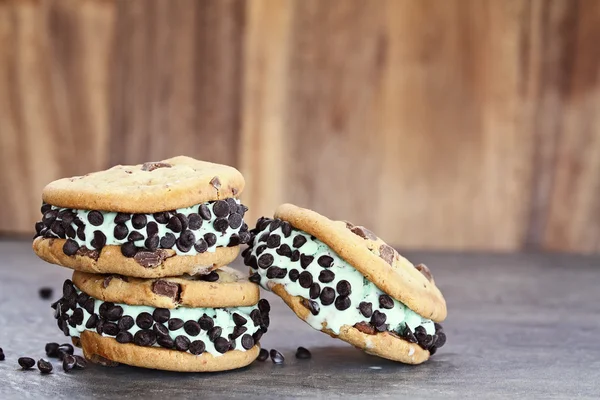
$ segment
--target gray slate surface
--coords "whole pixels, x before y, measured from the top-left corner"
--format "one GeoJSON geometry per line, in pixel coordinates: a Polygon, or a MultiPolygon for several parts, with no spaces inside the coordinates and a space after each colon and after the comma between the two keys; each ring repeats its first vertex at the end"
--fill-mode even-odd
{"type": "Polygon", "coordinates": [[[178,374],[127,367],[107,368],[96,366],[66,374],[56,361],[53,375],[43,376],[36,370],[20,371],[16,359],[21,356],[43,357],[45,343],[50,341],[65,342],[52,317],[50,302],[38,298],[38,287],[53,286],[56,296],[70,271],[39,261],[31,251],[29,242],[0,241],[0,345],[8,358],[0,364],[0,399],[29,397],[38,398],[177,398],[186,397],[203,398],[373,398],[599,398],[600,391],[600,258],[558,255],[535,255],[434,254],[426,253],[407,254],[411,260],[429,264],[448,302],[449,319],[443,324],[449,341],[429,362],[419,366],[406,366],[364,354],[341,341],[332,339],[303,323],[277,298],[269,293],[265,295],[273,305],[271,331],[261,340],[264,348],[278,348],[287,358],[282,367],[269,362],[256,362],[243,370],[208,374],[178,374]],[[294,353],[297,346],[305,346],[313,352],[312,360],[295,360],[294,353]]]}

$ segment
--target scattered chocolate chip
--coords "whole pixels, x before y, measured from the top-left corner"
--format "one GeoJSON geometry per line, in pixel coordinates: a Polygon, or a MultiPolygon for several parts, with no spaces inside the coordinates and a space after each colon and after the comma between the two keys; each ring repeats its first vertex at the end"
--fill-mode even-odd
{"type": "Polygon", "coordinates": [[[203,253],[207,251],[208,249],[208,245],[206,241],[202,238],[199,238],[194,245],[194,248],[197,253],[203,253]]]}
{"type": "Polygon", "coordinates": [[[169,220],[170,217],[168,212],[159,212],[153,214],[153,219],[154,217],[155,221],[161,224],[167,224],[169,220]]]}
{"type": "Polygon", "coordinates": [[[380,308],[387,309],[392,309],[394,306],[394,302],[392,298],[388,295],[384,294],[379,296],[379,304],[380,308]]]}
{"type": "Polygon", "coordinates": [[[345,310],[349,308],[351,304],[351,301],[349,297],[345,296],[338,296],[335,300],[335,308],[341,311],[345,310]]]}
{"type": "Polygon", "coordinates": [[[393,248],[386,244],[382,244],[379,248],[380,257],[390,265],[392,265],[395,257],[395,251],[393,248]]]}
{"type": "Polygon", "coordinates": [[[379,310],[375,310],[372,315],[372,316],[370,320],[371,325],[377,327],[383,324],[385,324],[387,317],[385,314],[380,312],[379,310]]]}
{"type": "Polygon", "coordinates": [[[65,229],[60,221],[57,220],[53,222],[50,229],[56,236],[63,238],[65,237],[65,229]]]}
{"type": "Polygon", "coordinates": [[[307,239],[302,235],[298,235],[294,237],[293,242],[293,247],[297,248],[301,248],[307,241],[307,239]]]}
{"type": "Polygon", "coordinates": [[[311,358],[311,354],[309,350],[303,347],[298,347],[295,356],[299,359],[309,359],[311,358]]]}
{"type": "Polygon", "coordinates": [[[156,344],[156,336],[154,332],[149,330],[141,330],[137,332],[136,332],[133,339],[134,343],[140,346],[152,346],[155,342],[156,344]]]}
{"type": "Polygon", "coordinates": [[[320,286],[318,283],[314,282],[310,287],[309,292],[309,296],[311,299],[315,299],[319,298],[321,290],[320,286]]]}
{"type": "Polygon", "coordinates": [[[214,340],[214,346],[216,350],[220,353],[224,353],[228,351],[230,347],[230,344],[228,340],[222,337],[219,337],[214,340]]]}
{"type": "Polygon", "coordinates": [[[65,298],[69,298],[76,295],[76,293],[75,289],[71,280],[67,279],[63,284],[63,297],[65,298]]]}
{"type": "Polygon", "coordinates": [[[274,219],[269,225],[269,232],[273,232],[281,226],[282,222],[280,219],[274,219]]]}
{"type": "Polygon", "coordinates": [[[349,296],[352,292],[350,283],[346,280],[342,280],[337,283],[336,288],[337,292],[342,296],[349,296]]]}
{"type": "Polygon", "coordinates": [[[265,253],[261,255],[260,256],[257,261],[259,267],[263,269],[267,269],[268,268],[273,264],[274,260],[274,256],[268,253],[265,253]]]}
{"type": "Polygon", "coordinates": [[[75,367],[77,369],[85,369],[87,366],[87,361],[84,357],[77,355],[75,355],[75,362],[76,360],[75,367]]]}
{"type": "Polygon", "coordinates": [[[64,372],[68,372],[75,368],[76,362],[76,360],[74,356],[70,355],[66,355],[63,359],[62,365],[64,372]]]}
{"type": "Polygon", "coordinates": [[[310,310],[313,315],[318,315],[320,311],[320,307],[318,303],[312,300],[304,299],[302,299],[301,304],[305,307],[310,310]]]}
{"type": "Polygon", "coordinates": [[[98,211],[93,210],[95,211],[90,211],[87,216],[87,218],[91,225],[96,226],[100,226],[104,222],[104,218],[102,214],[98,211]]]}
{"type": "Polygon", "coordinates": [[[192,230],[197,230],[201,228],[203,221],[200,215],[195,213],[190,213],[187,218],[188,224],[188,228],[192,230]]]}
{"type": "Polygon", "coordinates": [[[165,348],[169,349],[173,349],[174,345],[174,341],[171,337],[167,335],[162,335],[164,336],[157,336],[157,344],[162,347],[165,348]]]}
{"type": "Polygon", "coordinates": [[[43,203],[41,207],[41,213],[44,214],[52,209],[52,206],[50,204],[44,203],[43,203]]]}
{"type": "Polygon", "coordinates": [[[204,239],[210,248],[216,244],[217,238],[215,234],[212,233],[208,233],[204,235],[204,239]]]}
{"type": "Polygon", "coordinates": [[[302,268],[305,269],[311,264],[314,259],[314,257],[309,255],[301,254],[300,257],[300,263],[302,268]]]}
{"type": "Polygon", "coordinates": [[[201,328],[198,322],[191,320],[189,320],[184,323],[184,329],[187,334],[191,336],[196,336],[200,333],[201,329],[201,328]]]}
{"type": "Polygon", "coordinates": [[[170,331],[174,331],[179,329],[183,327],[184,323],[184,321],[178,318],[171,318],[168,322],[168,327],[170,331]]]}
{"type": "Polygon", "coordinates": [[[266,275],[268,279],[284,279],[287,274],[287,269],[278,267],[276,266],[271,266],[267,271],[266,275]]]}
{"type": "Polygon", "coordinates": [[[124,224],[118,224],[114,226],[113,234],[116,240],[124,240],[127,236],[129,232],[128,227],[124,224]]]}
{"type": "Polygon", "coordinates": [[[275,234],[271,234],[268,238],[266,242],[268,248],[275,248],[281,245],[281,239],[279,235],[275,234]]]}
{"type": "Polygon", "coordinates": [[[321,301],[321,302],[324,306],[329,305],[333,303],[335,299],[335,291],[333,288],[329,287],[325,287],[321,292],[320,296],[319,297],[321,301]]]}
{"type": "Polygon", "coordinates": [[[284,363],[285,359],[283,355],[278,351],[274,349],[272,349],[269,354],[270,354],[271,359],[274,364],[278,364],[279,365],[284,363]]]}
{"type": "Polygon", "coordinates": [[[81,226],[77,228],[76,234],[78,239],[82,241],[84,241],[86,240],[85,229],[83,226],[81,226]]]}
{"type": "Polygon", "coordinates": [[[150,172],[156,169],[161,168],[168,168],[172,167],[172,165],[167,163],[159,162],[147,162],[142,165],[141,170],[150,172]]]}
{"type": "Polygon", "coordinates": [[[214,326],[214,322],[213,319],[205,314],[198,320],[198,321],[202,329],[206,331],[210,330],[214,326]]]}
{"type": "Polygon", "coordinates": [[[65,234],[67,238],[71,238],[72,239],[76,237],[76,232],[72,225],[70,225],[66,227],[65,234]]]}
{"type": "Polygon", "coordinates": [[[333,258],[331,256],[325,255],[324,256],[320,256],[317,262],[318,262],[319,265],[324,268],[329,268],[331,267],[333,262],[333,258]]]}
{"type": "Polygon", "coordinates": [[[40,359],[39,361],[38,359],[37,366],[38,368],[42,374],[49,374],[53,369],[53,368],[52,364],[48,361],[44,359],[40,359]]]}
{"type": "Polygon", "coordinates": [[[29,357],[22,357],[18,359],[18,363],[22,368],[23,369],[31,369],[35,364],[35,360],[29,357]]]}
{"type": "Polygon", "coordinates": [[[83,323],[84,314],[82,308],[76,308],[73,312],[70,318],[76,324],[74,325],[79,325],[83,323]]]}
{"type": "Polygon", "coordinates": [[[174,346],[176,350],[181,351],[186,351],[189,349],[190,343],[190,339],[183,335],[178,335],[174,340],[174,346]]]}
{"type": "Polygon", "coordinates": [[[144,240],[144,236],[140,233],[137,231],[131,231],[128,237],[128,241],[130,242],[134,242],[142,240],[144,240]]]}
{"type": "Polygon", "coordinates": [[[269,351],[265,349],[261,349],[257,358],[257,360],[262,362],[263,361],[267,360],[269,357],[269,351]]]}
{"type": "Polygon", "coordinates": [[[51,298],[53,294],[53,289],[49,287],[43,287],[39,289],[38,293],[40,298],[47,300],[51,298]]]}
{"type": "Polygon", "coordinates": [[[153,325],[153,328],[152,328],[154,332],[157,336],[157,338],[163,336],[169,336],[170,338],[170,334],[168,329],[163,323],[157,322],[153,325]]]}
{"type": "Polygon", "coordinates": [[[372,308],[372,303],[368,302],[361,302],[359,305],[359,309],[361,313],[364,317],[369,318],[371,317],[373,313],[372,308]]]}
{"type": "Polygon", "coordinates": [[[50,342],[52,343],[47,343],[45,346],[45,351],[47,356],[49,357],[56,358],[58,357],[59,349],[59,345],[58,343],[50,342]]]}
{"type": "Polygon", "coordinates": [[[202,354],[205,350],[205,343],[201,340],[197,340],[192,342],[191,342],[188,349],[191,354],[198,355],[202,354]]]}
{"type": "Polygon", "coordinates": [[[137,316],[135,321],[137,326],[142,329],[150,329],[152,326],[154,322],[153,318],[151,314],[147,312],[142,312],[137,316]]]}
{"type": "Polygon", "coordinates": [[[85,302],[83,306],[83,307],[89,314],[93,314],[94,312],[95,300],[92,298],[88,298],[85,302]]]}
{"type": "Polygon", "coordinates": [[[137,248],[134,243],[130,242],[127,242],[121,245],[121,251],[122,255],[128,258],[131,258],[135,256],[137,252],[137,248]]]}
{"type": "Polygon", "coordinates": [[[248,231],[244,230],[241,229],[238,234],[240,242],[240,243],[245,244],[249,244],[252,236],[251,235],[248,231]]]}
{"type": "Polygon", "coordinates": [[[292,282],[296,282],[298,279],[300,274],[298,270],[294,269],[291,269],[293,270],[290,270],[289,275],[288,273],[289,278],[292,282]]]}
{"type": "Polygon", "coordinates": [[[118,328],[122,331],[126,331],[130,329],[134,326],[135,322],[133,318],[131,316],[125,315],[120,318],[117,324],[118,328]]]}

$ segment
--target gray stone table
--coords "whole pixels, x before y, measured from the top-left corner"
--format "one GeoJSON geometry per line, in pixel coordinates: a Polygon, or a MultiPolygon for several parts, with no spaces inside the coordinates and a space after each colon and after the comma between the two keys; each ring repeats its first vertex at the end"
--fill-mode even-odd
{"type": "Polygon", "coordinates": [[[429,362],[419,366],[408,366],[367,355],[341,341],[332,339],[303,323],[277,298],[269,293],[264,294],[272,303],[271,328],[262,341],[262,347],[279,349],[286,357],[285,365],[274,365],[271,361],[255,363],[244,369],[229,372],[205,374],[170,373],[122,366],[111,368],[96,366],[66,374],[56,361],[53,375],[43,376],[36,370],[20,371],[17,362],[19,356],[43,357],[45,343],[50,341],[65,342],[52,317],[50,302],[38,298],[38,287],[53,286],[56,296],[70,271],[39,261],[31,251],[28,242],[0,240],[0,344],[6,355],[6,360],[0,363],[0,399],[29,397],[38,398],[186,398],[361,398],[600,398],[600,257],[528,254],[515,255],[410,253],[408,258],[429,265],[447,300],[450,315],[444,325],[449,341],[429,362]],[[309,348],[313,355],[312,360],[298,360],[293,356],[298,345],[309,348]]]}

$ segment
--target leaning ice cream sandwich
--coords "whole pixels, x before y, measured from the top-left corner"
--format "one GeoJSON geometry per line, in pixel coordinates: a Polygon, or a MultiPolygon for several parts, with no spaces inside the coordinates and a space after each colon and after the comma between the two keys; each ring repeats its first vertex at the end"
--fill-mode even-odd
{"type": "Polygon", "coordinates": [[[33,247],[38,256],[46,261],[84,272],[113,273],[137,277],[150,278],[188,274],[205,274],[234,260],[239,252],[239,244],[249,241],[248,227],[242,219],[247,208],[237,200],[244,187],[244,177],[234,168],[181,156],[161,161],[129,166],[118,165],[107,170],[76,177],[60,179],[49,184],[43,190],[42,220],[36,224],[36,234],[33,247]]]}
{"type": "Polygon", "coordinates": [[[275,219],[261,218],[251,233],[250,247],[243,252],[245,264],[251,268],[250,280],[279,295],[299,317],[316,329],[343,340],[373,355],[410,364],[422,363],[446,342],[446,336],[439,323],[445,319],[447,313],[445,300],[436,285],[428,268],[423,265],[415,266],[366,228],[341,221],[333,221],[315,212],[284,203],[275,211],[275,219]]]}
{"type": "Polygon", "coordinates": [[[268,329],[270,308],[267,301],[259,298],[259,289],[257,285],[248,281],[247,275],[225,267],[205,275],[170,278],[140,279],[116,275],[93,274],[75,271],[72,280],[65,281],[63,288],[63,297],[53,304],[58,325],[65,335],[72,337],[75,344],[82,347],[85,357],[91,361],[107,365],[123,364],[154,369],[191,372],[220,371],[243,367],[255,360],[260,351],[259,340],[268,329]]]}

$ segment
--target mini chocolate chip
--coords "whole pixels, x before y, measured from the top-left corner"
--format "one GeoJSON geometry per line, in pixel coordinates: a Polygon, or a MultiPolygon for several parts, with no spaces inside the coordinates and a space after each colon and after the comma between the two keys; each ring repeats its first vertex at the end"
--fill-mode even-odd
{"type": "Polygon", "coordinates": [[[293,247],[297,248],[301,248],[307,241],[307,239],[302,235],[298,235],[294,237],[293,242],[293,247]]]}
{"type": "Polygon", "coordinates": [[[266,251],[267,246],[263,244],[262,244],[258,246],[257,245],[255,252],[258,257],[265,249],[266,251]]]}
{"type": "Polygon", "coordinates": [[[289,278],[292,282],[296,282],[298,279],[300,274],[298,270],[294,269],[291,269],[293,270],[290,270],[289,275],[288,273],[289,278]]]}
{"type": "Polygon", "coordinates": [[[131,232],[128,237],[128,241],[131,242],[139,241],[140,240],[144,240],[144,236],[140,233],[137,231],[131,231],[131,232]]]}
{"type": "Polygon", "coordinates": [[[129,343],[133,342],[134,338],[132,334],[126,330],[122,330],[116,335],[115,340],[119,343],[123,343],[121,344],[129,343]]]}
{"type": "Polygon", "coordinates": [[[121,317],[123,313],[123,308],[119,306],[113,306],[107,310],[105,314],[105,318],[110,321],[118,321],[121,317]]]}
{"type": "Polygon", "coordinates": [[[318,258],[318,264],[324,268],[329,268],[331,267],[333,262],[333,258],[331,256],[325,255],[318,258]]]}
{"type": "Polygon", "coordinates": [[[314,257],[309,255],[301,254],[300,257],[300,263],[302,268],[305,269],[311,264],[314,259],[314,257]]]}
{"type": "Polygon", "coordinates": [[[210,330],[214,326],[214,322],[213,319],[205,314],[198,320],[198,321],[202,329],[206,331],[210,330]]]}
{"type": "Polygon", "coordinates": [[[149,251],[153,252],[157,250],[158,249],[160,238],[159,240],[158,234],[154,236],[149,237],[144,241],[144,245],[149,251]]]}
{"type": "Polygon", "coordinates": [[[238,204],[240,205],[237,205],[237,213],[243,216],[248,211],[248,207],[242,204],[238,204]]]}
{"type": "Polygon", "coordinates": [[[70,317],[76,325],[81,325],[83,322],[84,315],[83,310],[84,309],[78,308],[74,310],[71,317],[70,317]]]}
{"type": "Polygon", "coordinates": [[[230,212],[230,207],[228,203],[226,201],[222,200],[217,200],[213,205],[213,213],[218,217],[223,217],[227,216],[230,212]]]}
{"type": "Polygon", "coordinates": [[[36,236],[41,234],[42,231],[45,227],[44,223],[41,221],[37,221],[35,225],[36,236]]]}
{"type": "Polygon", "coordinates": [[[82,241],[84,241],[86,240],[85,229],[84,227],[79,227],[77,230],[76,234],[78,239],[82,241]]]}
{"type": "Polygon", "coordinates": [[[76,360],[74,356],[70,355],[66,355],[63,359],[62,365],[64,372],[68,372],[75,368],[76,360]]]}
{"type": "Polygon", "coordinates": [[[41,207],[41,213],[44,214],[52,209],[52,206],[50,204],[44,203],[43,203],[41,207]]]}
{"type": "Polygon", "coordinates": [[[189,349],[190,343],[190,339],[183,335],[180,335],[175,338],[174,343],[175,349],[179,351],[186,351],[189,349]]]}
{"type": "Polygon", "coordinates": [[[383,324],[385,324],[387,317],[386,315],[378,310],[375,310],[372,315],[371,319],[370,320],[371,325],[377,327],[383,324]]]}
{"type": "Polygon", "coordinates": [[[131,215],[127,213],[124,213],[118,212],[114,219],[115,224],[123,224],[131,219],[131,215]]]}
{"type": "Polygon", "coordinates": [[[186,215],[185,215],[181,213],[177,213],[176,216],[180,221],[182,226],[182,227],[181,231],[183,232],[187,230],[188,228],[189,222],[186,215]]]}
{"type": "Polygon", "coordinates": [[[178,318],[170,318],[168,322],[168,327],[170,331],[174,331],[179,329],[183,327],[184,323],[184,321],[178,318]]]}
{"type": "Polygon", "coordinates": [[[251,311],[250,316],[254,324],[254,326],[258,326],[262,323],[262,319],[260,311],[257,309],[255,309],[251,311]]]}
{"type": "Polygon", "coordinates": [[[147,223],[147,219],[145,214],[133,214],[132,220],[131,220],[133,228],[137,229],[141,229],[145,227],[147,223]]]}
{"type": "Polygon", "coordinates": [[[193,232],[189,230],[185,230],[181,235],[176,241],[176,245],[179,250],[183,252],[187,252],[190,251],[195,242],[195,236],[193,232]]]}
{"type": "Polygon", "coordinates": [[[176,241],[176,237],[172,233],[168,232],[160,239],[160,247],[165,249],[169,249],[173,247],[175,245],[176,241]]]}
{"type": "Polygon", "coordinates": [[[335,300],[335,308],[341,311],[345,310],[349,308],[351,304],[351,301],[349,297],[345,296],[338,296],[335,300]]]}
{"type": "Polygon", "coordinates": [[[261,322],[260,326],[263,331],[266,332],[270,324],[270,318],[268,314],[261,314],[261,322]]]}
{"type": "Polygon", "coordinates": [[[320,300],[323,305],[329,305],[333,303],[335,299],[335,291],[333,288],[329,287],[325,287],[321,292],[320,296],[320,300]]]}
{"type": "Polygon", "coordinates": [[[218,326],[215,326],[210,329],[209,329],[207,333],[210,340],[214,342],[215,340],[216,339],[220,337],[222,333],[222,328],[218,326]]]}
{"type": "Polygon", "coordinates": [[[204,239],[203,238],[199,238],[194,245],[194,247],[195,251],[199,253],[203,253],[207,251],[208,247],[208,245],[204,239]]]}
{"type": "Polygon", "coordinates": [[[290,236],[292,231],[292,226],[287,221],[283,221],[281,225],[281,230],[283,234],[286,238],[290,236]]]}
{"type": "Polygon", "coordinates": [[[96,327],[99,320],[97,314],[91,314],[87,321],[85,326],[87,330],[88,329],[93,329],[96,327]]]}
{"type": "Polygon", "coordinates": [[[167,228],[168,229],[176,233],[178,233],[182,231],[182,224],[180,219],[176,216],[172,216],[166,226],[167,228]]]}
{"type": "Polygon", "coordinates": [[[165,308],[156,308],[153,312],[152,316],[154,320],[155,321],[159,323],[165,323],[169,320],[170,316],[170,310],[165,308]]]}
{"type": "Polygon", "coordinates": [[[228,228],[229,226],[228,220],[225,218],[218,218],[213,222],[213,226],[216,231],[224,233],[228,228]]]}
{"type": "Polygon", "coordinates": [[[157,344],[164,348],[171,349],[173,349],[174,345],[174,343],[173,339],[169,336],[158,336],[157,339],[157,344]]]}
{"type": "Polygon", "coordinates": [[[130,242],[127,242],[121,245],[121,251],[122,255],[128,258],[131,258],[135,256],[137,252],[137,248],[134,243],[130,242]]]}
{"type": "Polygon", "coordinates": [[[261,280],[261,276],[259,274],[255,272],[249,276],[249,281],[256,284],[259,284],[261,280]]]}
{"type": "Polygon", "coordinates": [[[214,340],[214,346],[216,350],[220,353],[224,353],[228,351],[230,346],[230,344],[228,340],[222,337],[219,337],[214,340]]]}
{"type": "Polygon", "coordinates": [[[215,234],[212,233],[208,233],[204,235],[204,239],[210,248],[216,244],[217,238],[215,234]]]}
{"type": "Polygon", "coordinates": [[[283,355],[278,351],[274,349],[271,349],[269,354],[270,354],[271,359],[274,364],[278,364],[279,365],[284,363],[285,359],[283,355]]]}
{"type": "Polygon", "coordinates": [[[328,283],[332,282],[335,278],[335,274],[331,270],[323,269],[319,274],[318,280],[323,283],[328,283]]]}
{"type": "Polygon", "coordinates": [[[152,292],[156,294],[161,296],[165,296],[171,298],[175,302],[177,302],[179,298],[179,294],[181,289],[179,285],[176,283],[161,279],[154,281],[151,287],[152,292]]]}
{"type": "Polygon", "coordinates": [[[103,302],[99,307],[99,313],[104,319],[106,311],[113,306],[114,306],[114,303],[110,302],[103,302]]]}
{"type": "Polygon", "coordinates": [[[150,237],[157,235],[159,230],[158,225],[156,222],[152,221],[146,225],[146,228],[147,236],[150,237]]]}
{"type": "Polygon", "coordinates": [[[403,332],[401,333],[401,337],[407,341],[411,343],[417,343],[417,340],[413,333],[408,325],[405,325],[403,332]]]}
{"type": "Polygon", "coordinates": [[[118,325],[112,322],[104,322],[103,327],[102,329],[104,334],[111,336],[116,336],[119,332],[118,325]]]}
{"type": "Polygon", "coordinates": [[[260,235],[259,239],[257,240],[260,242],[266,242],[268,239],[270,235],[270,234],[266,233],[268,234],[264,234],[260,235]]]}
{"type": "Polygon", "coordinates": [[[318,283],[314,282],[310,287],[309,292],[309,296],[311,299],[315,299],[319,298],[321,290],[320,286],[318,283]]]}
{"type": "Polygon", "coordinates": [[[380,257],[390,265],[392,265],[395,257],[395,251],[393,248],[386,244],[382,244],[379,248],[380,257]]]}
{"type": "Polygon", "coordinates": [[[147,312],[141,312],[136,318],[136,323],[139,328],[144,329],[150,329],[154,323],[153,318],[151,314],[147,312]]]}
{"type": "Polygon", "coordinates": [[[242,224],[243,220],[241,215],[237,214],[230,214],[228,218],[228,221],[229,225],[232,229],[236,229],[240,227],[242,224]]]}
{"type": "Polygon", "coordinates": [[[59,237],[64,238],[65,236],[65,229],[62,225],[60,221],[57,220],[53,222],[51,228],[52,232],[56,234],[59,237]]]}
{"type": "Polygon", "coordinates": [[[211,271],[211,272],[205,275],[199,275],[198,278],[203,281],[211,282],[215,282],[219,280],[219,276],[217,272],[215,271],[211,271]]]}
{"type": "Polygon", "coordinates": [[[90,298],[90,296],[84,292],[80,292],[77,297],[77,304],[82,307],[86,307],[85,306],[87,302],[90,298]]]}
{"type": "Polygon", "coordinates": [[[251,335],[247,334],[246,334],[242,336],[241,343],[243,348],[247,350],[251,349],[254,345],[255,343],[254,339],[251,335]]]}
{"type": "Polygon", "coordinates": [[[320,311],[320,307],[318,303],[312,300],[304,299],[302,299],[301,304],[309,310],[314,316],[318,315],[320,311]]]}
{"type": "Polygon", "coordinates": [[[309,350],[303,347],[298,347],[295,356],[299,359],[309,359],[311,358],[311,354],[309,350]]]}
{"type": "Polygon", "coordinates": [[[439,348],[443,346],[446,342],[446,336],[444,332],[443,331],[439,331],[435,334],[436,338],[436,339],[434,343],[435,347],[439,348]]]}
{"type": "Polygon", "coordinates": [[[241,315],[237,313],[232,314],[232,318],[236,326],[241,326],[247,323],[247,319],[241,315]]]}
{"type": "Polygon", "coordinates": [[[190,213],[187,218],[188,222],[188,228],[192,230],[197,230],[201,228],[203,221],[200,215],[195,213],[190,213]]]}
{"type": "Polygon", "coordinates": [[[423,348],[426,349],[430,348],[434,344],[434,340],[432,335],[426,334],[420,341],[417,337],[419,345],[423,348]]]}
{"type": "Polygon", "coordinates": [[[281,240],[280,236],[276,234],[271,234],[268,238],[266,243],[268,248],[275,248],[279,246],[280,246],[281,240]]]}
{"type": "Polygon", "coordinates": [[[269,313],[271,310],[271,308],[270,304],[267,299],[260,299],[257,304],[258,306],[259,311],[262,313],[269,313]]]}
{"type": "Polygon", "coordinates": [[[372,308],[372,303],[362,301],[359,305],[359,309],[362,315],[366,317],[366,318],[370,318],[371,317],[373,313],[372,308]]]}
{"type": "Polygon", "coordinates": [[[73,226],[69,225],[66,229],[65,234],[67,238],[69,238],[74,239],[76,236],[76,232],[73,226]]]}
{"type": "Polygon", "coordinates": [[[117,325],[119,329],[123,331],[123,330],[127,331],[133,327],[135,323],[134,319],[130,316],[129,315],[125,315],[120,318],[117,325]]]}
{"type": "MultiPolygon", "coordinates": [[[[98,318],[97,324],[96,325],[96,329],[97,333],[101,335],[103,332],[103,330],[104,322],[102,318],[98,318]]],[[[69,336],[69,333],[67,329],[66,335],[69,336]]]]}
{"type": "Polygon", "coordinates": [[[198,322],[191,320],[189,320],[184,323],[184,329],[187,334],[191,336],[196,336],[200,333],[201,329],[201,328],[198,322]]]}
{"type": "Polygon", "coordinates": [[[251,255],[248,261],[248,266],[249,266],[253,269],[258,269],[258,264],[257,259],[256,257],[251,255]]]}
{"type": "Polygon", "coordinates": [[[277,248],[276,253],[282,256],[284,256],[290,258],[292,254],[292,251],[288,244],[283,243],[285,244],[282,244],[277,248]]]}
{"type": "Polygon", "coordinates": [[[379,296],[379,304],[380,308],[387,309],[392,309],[394,306],[394,302],[392,298],[386,294],[384,294],[379,296]]]}
{"type": "Polygon", "coordinates": [[[431,357],[433,355],[436,353],[437,349],[437,347],[436,346],[432,346],[428,349],[431,357]]]}
{"type": "Polygon", "coordinates": [[[309,288],[312,285],[313,281],[312,275],[311,273],[307,271],[302,271],[304,272],[300,273],[298,281],[299,281],[301,287],[305,288],[309,288]]]}
{"type": "Polygon", "coordinates": [[[118,224],[114,226],[113,234],[116,240],[122,240],[126,238],[129,232],[128,227],[124,224],[118,224]]]}
{"type": "Polygon", "coordinates": [[[191,342],[189,346],[189,351],[191,354],[198,355],[202,354],[205,350],[205,343],[201,340],[198,340],[191,342]]]}
{"type": "Polygon", "coordinates": [[[267,269],[268,268],[273,264],[274,260],[274,256],[268,253],[265,253],[260,256],[257,261],[258,266],[263,269],[267,269]]]}
{"type": "Polygon", "coordinates": [[[256,342],[257,344],[262,337],[263,333],[262,329],[258,329],[252,336],[254,340],[255,344],[256,342]]]}
{"type": "Polygon", "coordinates": [[[337,283],[336,288],[337,292],[342,296],[349,296],[352,292],[350,283],[346,280],[342,280],[337,283]]]}
{"type": "Polygon", "coordinates": [[[140,346],[152,346],[155,342],[156,344],[156,336],[154,332],[149,330],[141,330],[137,332],[136,332],[134,336],[134,343],[140,346]]]}
{"type": "Polygon", "coordinates": [[[265,349],[261,349],[257,358],[258,361],[264,361],[268,359],[269,357],[269,351],[265,349]]]}
{"type": "Polygon", "coordinates": [[[247,331],[247,328],[244,326],[235,326],[232,333],[230,336],[230,339],[235,340],[247,331]]]}
{"type": "Polygon", "coordinates": [[[91,225],[96,226],[100,226],[104,222],[104,218],[102,214],[98,211],[93,210],[95,211],[90,211],[87,216],[87,218],[91,225]]]}
{"type": "Polygon", "coordinates": [[[58,357],[59,345],[58,343],[50,342],[52,343],[47,343],[45,346],[45,351],[47,356],[52,358],[56,358],[58,357]]]}
{"type": "Polygon", "coordinates": [[[63,297],[65,298],[69,298],[73,296],[76,296],[76,292],[72,282],[71,280],[67,279],[63,284],[63,297]]]}
{"type": "Polygon", "coordinates": [[[153,330],[157,336],[157,337],[164,336],[170,336],[169,330],[168,329],[163,323],[157,322],[153,325],[153,330]]]}
{"type": "Polygon", "coordinates": [[[168,212],[159,212],[153,214],[153,219],[154,217],[155,221],[161,224],[167,224],[169,220],[169,216],[170,217],[168,212]]]}
{"type": "Polygon", "coordinates": [[[39,361],[38,359],[37,366],[38,368],[42,374],[48,374],[52,372],[53,368],[52,364],[48,361],[44,359],[40,359],[39,361]]]}
{"type": "Polygon", "coordinates": [[[98,230],[93,232],[94,237],[91,242],[92,247],[97,250],[100,250],[105,246],[106,242],[106,236],[100,231],[98,230]]]}
{"type": "Polygon", "coordinates": [[[248,231],[242,230],[240,230],[238,234],[240,242],[240,243],[244,244],[248,244],[250,241],[252,236],[251,235],[248,231]]]}
{"type": "Polygon", "coordinates": [[[228,198],[224,200],[229,204],[230,213],[237,213],[238,205],[235,199],[233,198],[228,198]]]}
{"type": "Polygon", "coordinates": [[[199,206],[198,213],[204,220],[210,220],[212,216],[209,208],[206,204],[202,204],[199,206]]]}
{"type": "Polygon", "coordinates": [[[79,249],[79,245],[78,244],[75,240],[71,239],[67,239],[64,244],[63,247],[63,252],[68,256],[72,256],[76,254],[79,249]]]}

